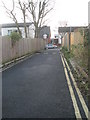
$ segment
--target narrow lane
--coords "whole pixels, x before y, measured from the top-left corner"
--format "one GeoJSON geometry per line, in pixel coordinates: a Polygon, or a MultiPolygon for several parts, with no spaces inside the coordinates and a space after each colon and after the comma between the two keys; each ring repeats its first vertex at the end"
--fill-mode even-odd
{"type": "Polygon", "coordinates": [[[37,54],[30,58],[10,68],[3,72],[3,82],[2,80],[3,88],[3,118],[75,118],[75,115],[73,106],[72,102],[67,83],[66,77],[65,77],[63,65],[59,54],[59,50],[47,50],[39,54],[37,54]]]}

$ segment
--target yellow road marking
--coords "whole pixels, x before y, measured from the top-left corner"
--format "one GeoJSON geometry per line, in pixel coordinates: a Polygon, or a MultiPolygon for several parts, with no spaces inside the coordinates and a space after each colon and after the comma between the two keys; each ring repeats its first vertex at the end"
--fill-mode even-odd
{"type": "Polygon", "coordinates": [[[87,106],[81,93],[79,89],[80,88],[78,88],[72,73],[68,64],[65,58],[64,59],[66,64],[69,71],[70,71],[70,75],[71,77],[76,90],[81,103],[87,118],[88,118],[88,115],[89,111],[87,106]]]}
{"type": "Polygon", "coordinates": [[[77,120],[80,119],[82,120],[81,116],[77,103],[74,93],[73,88],[72,88],[70,80],[68,75],[67,70],[65,66],[65,64],[61,55],[61,59],[63,64],[66,77],[69,89],[71,97],[73,104],[75,112],[76,118],[77,120]]]}

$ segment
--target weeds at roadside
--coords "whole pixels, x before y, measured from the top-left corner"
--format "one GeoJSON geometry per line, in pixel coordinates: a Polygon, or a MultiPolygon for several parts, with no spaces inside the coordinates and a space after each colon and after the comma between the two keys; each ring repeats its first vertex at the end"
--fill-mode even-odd
{"type": "MultiPolygon", "coordinates": [[[[72,51],[69,52],[67,48],[63,47],[62,48],[61,52],[65,55],[64,56],[66,59],[69,65],[75,79],[77,83],[77,87],[78,86],[80,90],[83,95],[83,97],[84,95],[87,101],[88,99],[88,93],[89,87],[89,83],[87,79],[88,78],[85,78],[80,72],[79,74],[79,70],[77,74],[77,71],[74,70],[70,62],[70,59],[74,58],[73,59],[76,57],[74,53],[73,53],[76,48],[74,47],[76,46],[73,46],[72,51]],[[74,50],[74,48],[75,48],[75,49],[74,50]]],[[[78,61],[75,62],[79,63],[78,61]]],[[[76,60],[78,60],[77,58],[76,60]]],[[[83,61],[84,63],[84,60],[83,61]]],[[[81,62],[82,62],[82,61],[81,60],[81,62]]],[[[85,62],[86,62],[86,61],[85,60],[85,62]]],[[[82,64],[80,64],[80,65],[81,65],[82,64]]],[[[88,69],[88,68],[87,67],[87,69],[88,69]]],[[[86,69],[85,68],[85,70],[86,70],[86,69]]]]}

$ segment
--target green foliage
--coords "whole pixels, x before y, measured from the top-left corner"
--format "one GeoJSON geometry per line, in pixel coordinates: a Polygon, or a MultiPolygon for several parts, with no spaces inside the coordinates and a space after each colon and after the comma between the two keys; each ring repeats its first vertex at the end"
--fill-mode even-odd
{"type": "Polygon", "coordinates": [[[16,32],[12,32],[10,35],[10,36],[12,43],[12,47],[16,42],[17,40],[18,42],[21,37],[20,34],[16,32]]]}
{"type": "Polygon", "coordinates": [[[67,60],[73,57],[74,57],[74,55],[72,51],[70,53],[66,47],[62,47],[62,51],[64,54],[67,60]]]}
{"type": "Polygon", "coordinates": [[[80,66],[84,68],[86,72],[88,69],[88,51],[87,46],[86,48],[83,44],[79,44],[77,45],[73,45],[72,47],[72,51],[74,55],[74,58],[80,66]]]}
{"type": "Polygon", "coordinates": [[[80,34],[83,36],[83,29],[79,29],[80,34]]]}
{"type": "Polygon", "coordinates": [[[70,53],[66,47],[62,47],[62,51],[64,54],[64,55],[68,61],[70,58],[74,58],[74,59],[77,63],[78,65],[85,69],[86,72],[88,69],[88,51],[87,46],[86,48],[83,44],[79,44],[77,45],[73,45],[72,44],[71,49],[70,53]]]}
{"type": "Polygon", "coordinates": [[[89,29],[83,28],[79,30],[79,31],[83,37],[84,39],[84,46],[88,46],[89,38],[89,29]]]}
{"type": "Polygon", "coordinates": [[[87,46],[89,41],[89,30],[87,28],[85,31],[84,38],[85,40],[84,45],[87,46]]]}

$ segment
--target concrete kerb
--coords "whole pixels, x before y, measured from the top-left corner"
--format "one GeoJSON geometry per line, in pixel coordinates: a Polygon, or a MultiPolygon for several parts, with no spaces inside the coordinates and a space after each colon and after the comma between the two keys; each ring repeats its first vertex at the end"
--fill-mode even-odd
{"type": "Polygon", "coordinates": [[[65,74],[68,86],[70,94],[73,104],[73,105],[75,112],[76,119],[78,120],[79,117],[81,120],[82,120],[82,119],[79,108],[77,102],[74,92],[72,87],[71,82],[69,78],[68,72],[66,66],[64,59],[61,54],[61,58],[63,65],[65,74]]]}
{"type": "Polygon", "coordinates": [[[26,57],[28,56],[22,56],[24,57],[17,58],[8,62],[5,63],[0,66],[0,68],[2,68],[9,65],[18,61],[25,58],[26,57]]]}
{"type": "MultiPolygon", "coordinates": [[[[76,72],[79,77],[81,73],[82,75],[82,72],[78,71],[75,66],[71,60],[69,60],[69,62],[71,66],[72,69],[76,72]]],[[[84,72],[83,76],[84,74],[84,77],[88,79],[88,75],[83,71],[84,72]]],[[[61,53],[64,58],[65,58],[63,53],[61,53]]],[[[80,67],[78,66],[77,66],[78,68],[80,67]]],[[[71,69],[71,71],[72,71],[72,70],[71,69]]]]}
{"type": "Polygon", "coordinates": [[[78,95],[80,101],[82,105],[82,106],[87,118],[90,120],[89,116],[90,118],[90,111],[89,111],[84,99],[78,87],[77,86],[77,85],[74,78],[71,70],[67,62],[67,61],[64,56],[63,53],[60,52],[60,53],[64,60],[66,64],[67,68],[69,72],[74,85],[78,95]]]}
{"type": "Polygon", "coordinates": [[[34,55],[38,52],[34,52],[23,56],[10,61],[5,63],[1,65],[0,64],[0,68],[3,72],[3,70],[1,69],[6,68],[10,65],[11,67],[27,59],[30,57],[32,57],[32,55],[34,55]],[[12,66],[12,64],[13,64],[13,65],[12,66]]]}

